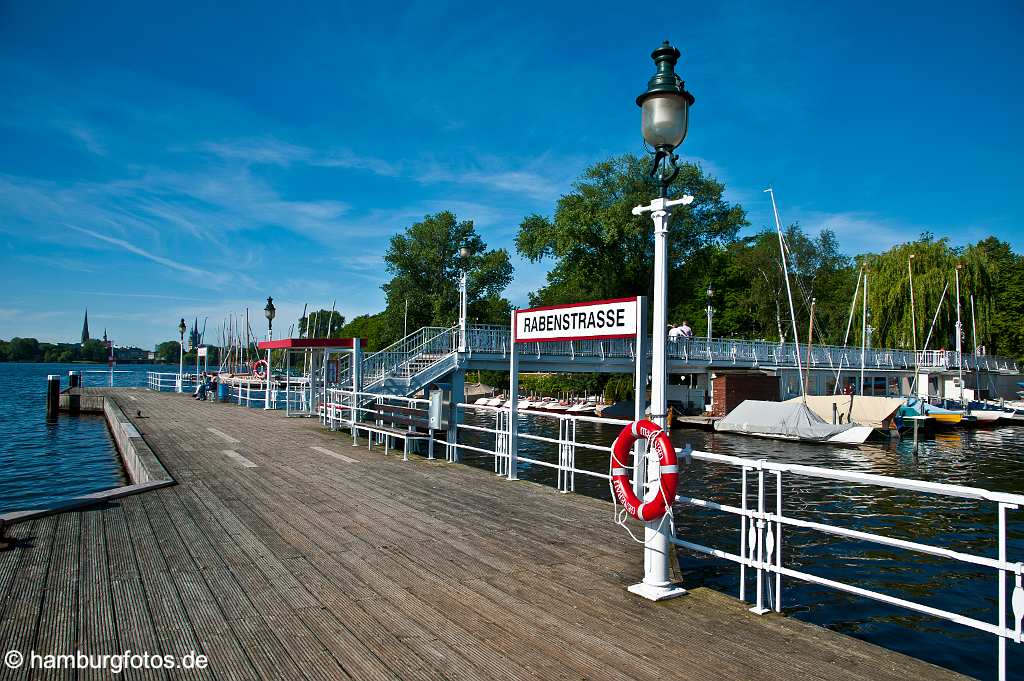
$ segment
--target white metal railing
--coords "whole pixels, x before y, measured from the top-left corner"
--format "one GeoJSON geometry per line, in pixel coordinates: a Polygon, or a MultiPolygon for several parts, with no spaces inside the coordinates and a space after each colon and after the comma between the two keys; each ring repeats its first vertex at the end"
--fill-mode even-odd
{"type": "Polygon", "coordinates": [[[767,612],[764,597],[767,575],[774,575],[775,584],[773,610],[781,611],[781,577],[786,576],[936,617],[998,636],[999,679],[1006,677],[1006,640],[1021,642],[1024,613],[1024,589],[1022,585],[1022,563],[1007,561],[1006,537],[1007,533],[1006,510],[1018,510],[1024,503],[1024,495],[999,493],[976,488],[794,464],[789,464],[693,451],[692,459],[735,468],[741,475],[739,506],[681,495],[676,497],[677,503],[724,512],[739,517],[739,552],[735,553],[675,537],[671,540],[680,547],[731,561],[739,565],[740,598],[746,600],[746,568],[756,571],[755,612],[767,612]],[[782,542],[783,526],[801,528],[848,539],[940,557],[996,571],[998,608],[997,622],[993,623],[788,567],[783,564],[782,542]],[[784,513],[783,474],[795,477],[818,479],[992,503],[996,506],[998,559],[835,525],[796,518],[784,513]],[[1007,628],[1007,578],[1014,578],[1012,601],[1014,625],[1007,628]],[[749,503],[749,475],[755,473],[755,507],[749,503]],[[774,512],[765,500],[774,491],[774,512]],[[774,485],[766,484],[766,473],[774,476],[774,485]]]}
{"type": "Polygon", "coordinates": [[[135,373],[130,370],[121,370],[109,368],[107,369],[90,369],[78,370],[82,387],[87,387],[91,384],[93,387],[100,386],[113,387],[116,375],[135,373]]]}
{"type": "Polygon", "coordinates": [[[155,391],[186,392],[190,392],[194,391],[196,386],[194,374],[187,373],[179,375],[178,373],[162,372],[147,372],[146,379],[148,388],[155,391]]]}
{"type": "Polygon", "coordinates": [[[378,393],[338,388],[326,388],[323,392],[323,398],[317,409],[321,424],[333,431],[348,427],[351,431],[354,446],[359,429],[367,432],[369,446],[374,442],[384,445],[386,454],[393,438],[399,437],[407,439],[402,450],[407,461],[410,444],[408,436],[415,434],[418,440],[426,439],[428,443],[428,459],[434,459],[434,444],[433,431],[423,434],[413,425],[407,426],[403,434],[385,424],[389,419],[380,415],[381,407],[395,405],[423,410],[424,421],[429,400],[398,395],[383,395],[378,393]]]}
{"type": "MultiPolygon", "coordinates": [[[[677,450],[679,457],[725,467],[739,475],[739,499],[734,503],[678,494],[675,504],[725,513],[738,519],[738,548],[708,546],[694,537],[674,536],[670,540],[680,548],[730,561],[738,566],[740,599],[752,601],[754,612],[782,611],[782,576],[900,607],[997,636],[999,679],[1006,679],[1006,641],[1021,642],[1024,616],[1024,564],[1007,559],[1007,511],[1024,507],[1024,495],[1000,493],[976,488],[819,467],[742,458],[699,451],[685,452],[677,450]],[[998,610],[995,623],[879,591],[817,575],[794,566],[793,557],[782,554],[783,536],[786,527],[857,542],[934,556],[993,571],[998,583],[996,591],[998,610]],[[833,524],[834,514],[822,511],[820,517],[799,518],[785,512],[783,480],[823,480],[851,486],[870,486],[916,494],[993,503],[998,518],[992,535],[997,547],[997,558],[833,524]],[[748,599],[748,570],[753,571],[754,595],[748,599]],[[1008,608],[1012,608],[1013,623],[1007,623],[1008,608]],[[1008,579],[1013,579],[1012,592],[1008,594],[1008,579]]],[[[473,452],[494,458],[494,473],[512,478],[517,477],[512,467],[527,464],[555,470],[555,486],[562,492],[574,491],[577,474],[608,481],[608,470],[590,470],[578,466],[576,455],[579,450],[607,453],[610,447],[578,440],[576,427],[583,423],[623,426],[628,420],[524,410],[517,410],[520,423],[512,424],[508,408],[461,403],[453,406],[478,417],[470,424],[459,418],[445,445],[448,460],[458,460],[460,452],[473,452]],[[547,461],[509,450],[516,439],[547,445],[558,451],[557,462],[547,461]],[[523,426],[530,418],[557,421],[557,437],[524,431],[523,426]],[[475,433],[480,442],[473,444],[464,441],[467,433],[475,433]]],[[[354,403],[356,413],[363,408],[350,391],[330,390],[332,401],[343,401],[347,392],[350,400],[325,423],[349,424],[354,403]]],[[[420,403],[427,401],[360,392],[368,400],[394,399],[420,403]]],[[[801,504],[801,514],[815,511],[801,504]]]]}

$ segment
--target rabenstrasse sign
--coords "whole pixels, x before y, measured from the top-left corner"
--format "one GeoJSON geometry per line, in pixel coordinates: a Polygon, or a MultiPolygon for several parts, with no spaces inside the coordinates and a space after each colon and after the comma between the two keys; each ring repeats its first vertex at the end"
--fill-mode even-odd
{"type": "Polygon", "coordinates": [[[637,298],[627,298],[536,308],[516,311],[515,340],[521,342],[583,340],[635,337],[637,329],[637,298]]]}

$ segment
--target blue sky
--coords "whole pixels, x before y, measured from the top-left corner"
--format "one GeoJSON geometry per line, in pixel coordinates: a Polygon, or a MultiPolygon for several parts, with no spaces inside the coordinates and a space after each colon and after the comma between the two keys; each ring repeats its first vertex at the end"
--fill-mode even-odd
{"type": "MultiPolygon", "coordinates": [[[[584,166],[613,154],[641,151],[638,110],[633,102],[653,69],[648,54],[667,36],[684,52],[679,69],[697,100],[682,153],[728,184],[728,197],[743,204],[755,229],[770,221],[764,186],[774,185],[784,221],[798,220],[812,232],[831,226],[848,252],[883,249],[928,230],[962,244],[994,233],[1024,251],[1021,130],[1024,10],[1020,4],[800,3],[662,3],[659,17],[650,3],[238,3],[23,3],[0,0],[0,338],[76,339],[86,305],[95,335],[106,328],[115,342],[148,346],[174,336],[178,317],[210,317],[211,329],[230,313],[261,309],[267,294],[278,302],[280,329],[310,306],[337,306],[348,317],[382,308],[383,253],[388,237],[430,212],[448,209],[475,223],[489,245],[511,249],[519,221],[529,213],[549,214],[584,166]]],[[[516,278],[507,295],[518,305],[543,282],[545,267],[516,259],[516,278]]]]}

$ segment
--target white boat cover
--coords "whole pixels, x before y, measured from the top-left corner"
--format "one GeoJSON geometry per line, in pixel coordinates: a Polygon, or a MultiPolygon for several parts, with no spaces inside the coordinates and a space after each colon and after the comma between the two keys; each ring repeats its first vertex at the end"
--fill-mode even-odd
{"type": "Polygon", "coordinates": [[[789,438],[798,440],[825,441],[854,427],[852,424],[834,425],[821,419],[816,413],[799,401],[775,402],[769,401],[745,400],[725,417],[717,421],[714,427],[716,431],[789,438]]]}
{"type": "MultiPolygon", "coordinates": [[[[843,424],[847,422],[847,414],[852,422],[874,428],[888,428],[890,420],[904,402],[902,399],[883,397],[854,395],[814,396],[808,395],[806,399],[809,407],[822,419],[828,423],[833,423],[833,404],[838,415],[841,415],[843,424]],[[852,415],[849,409],[852,400],[852,415]]],[[[800,402],[801,398],[796,397],[787,402],[800,402]]]]}

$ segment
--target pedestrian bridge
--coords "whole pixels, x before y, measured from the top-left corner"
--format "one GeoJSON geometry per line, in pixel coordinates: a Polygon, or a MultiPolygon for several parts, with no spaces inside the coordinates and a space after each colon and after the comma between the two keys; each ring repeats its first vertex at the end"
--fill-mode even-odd
{"type": "MultiPolygon", "coordinates": [[[[511,329],[490,325],[471,325],[466,328],[464,344],[460,327],[424,327],[386,348],[363,357],[361,364],[361,382],[364,390],[393,394],[410,394],[459,370],[508,370],[511,345],[511,329]]],[[[772,370],[797,368],[797,350],[802,364],[807,365],[807,347],[788,343],[722,338],[693,338],[667,343],[669,373],[695,373],[717,368],[757,369],[772,370]]],[[[637,345],[633,339],[518,343],[520,372],[577,372],[632,373],[637,345]]],[[[993,356],[939,351],[915,352],[888,348],[868,348],[863,355],[863,365],[867,370],[912,371],[915,365],[926,370],[960,369],[1004,373],[1018,373],[1016,361],[993,356]]],[[[861,348],[820,345],[811,348],[809,364],[812,370],[856,370],[862,366],[861,348]]],[[[351,379],[344,373],[339,383],[351,379]]]]}

